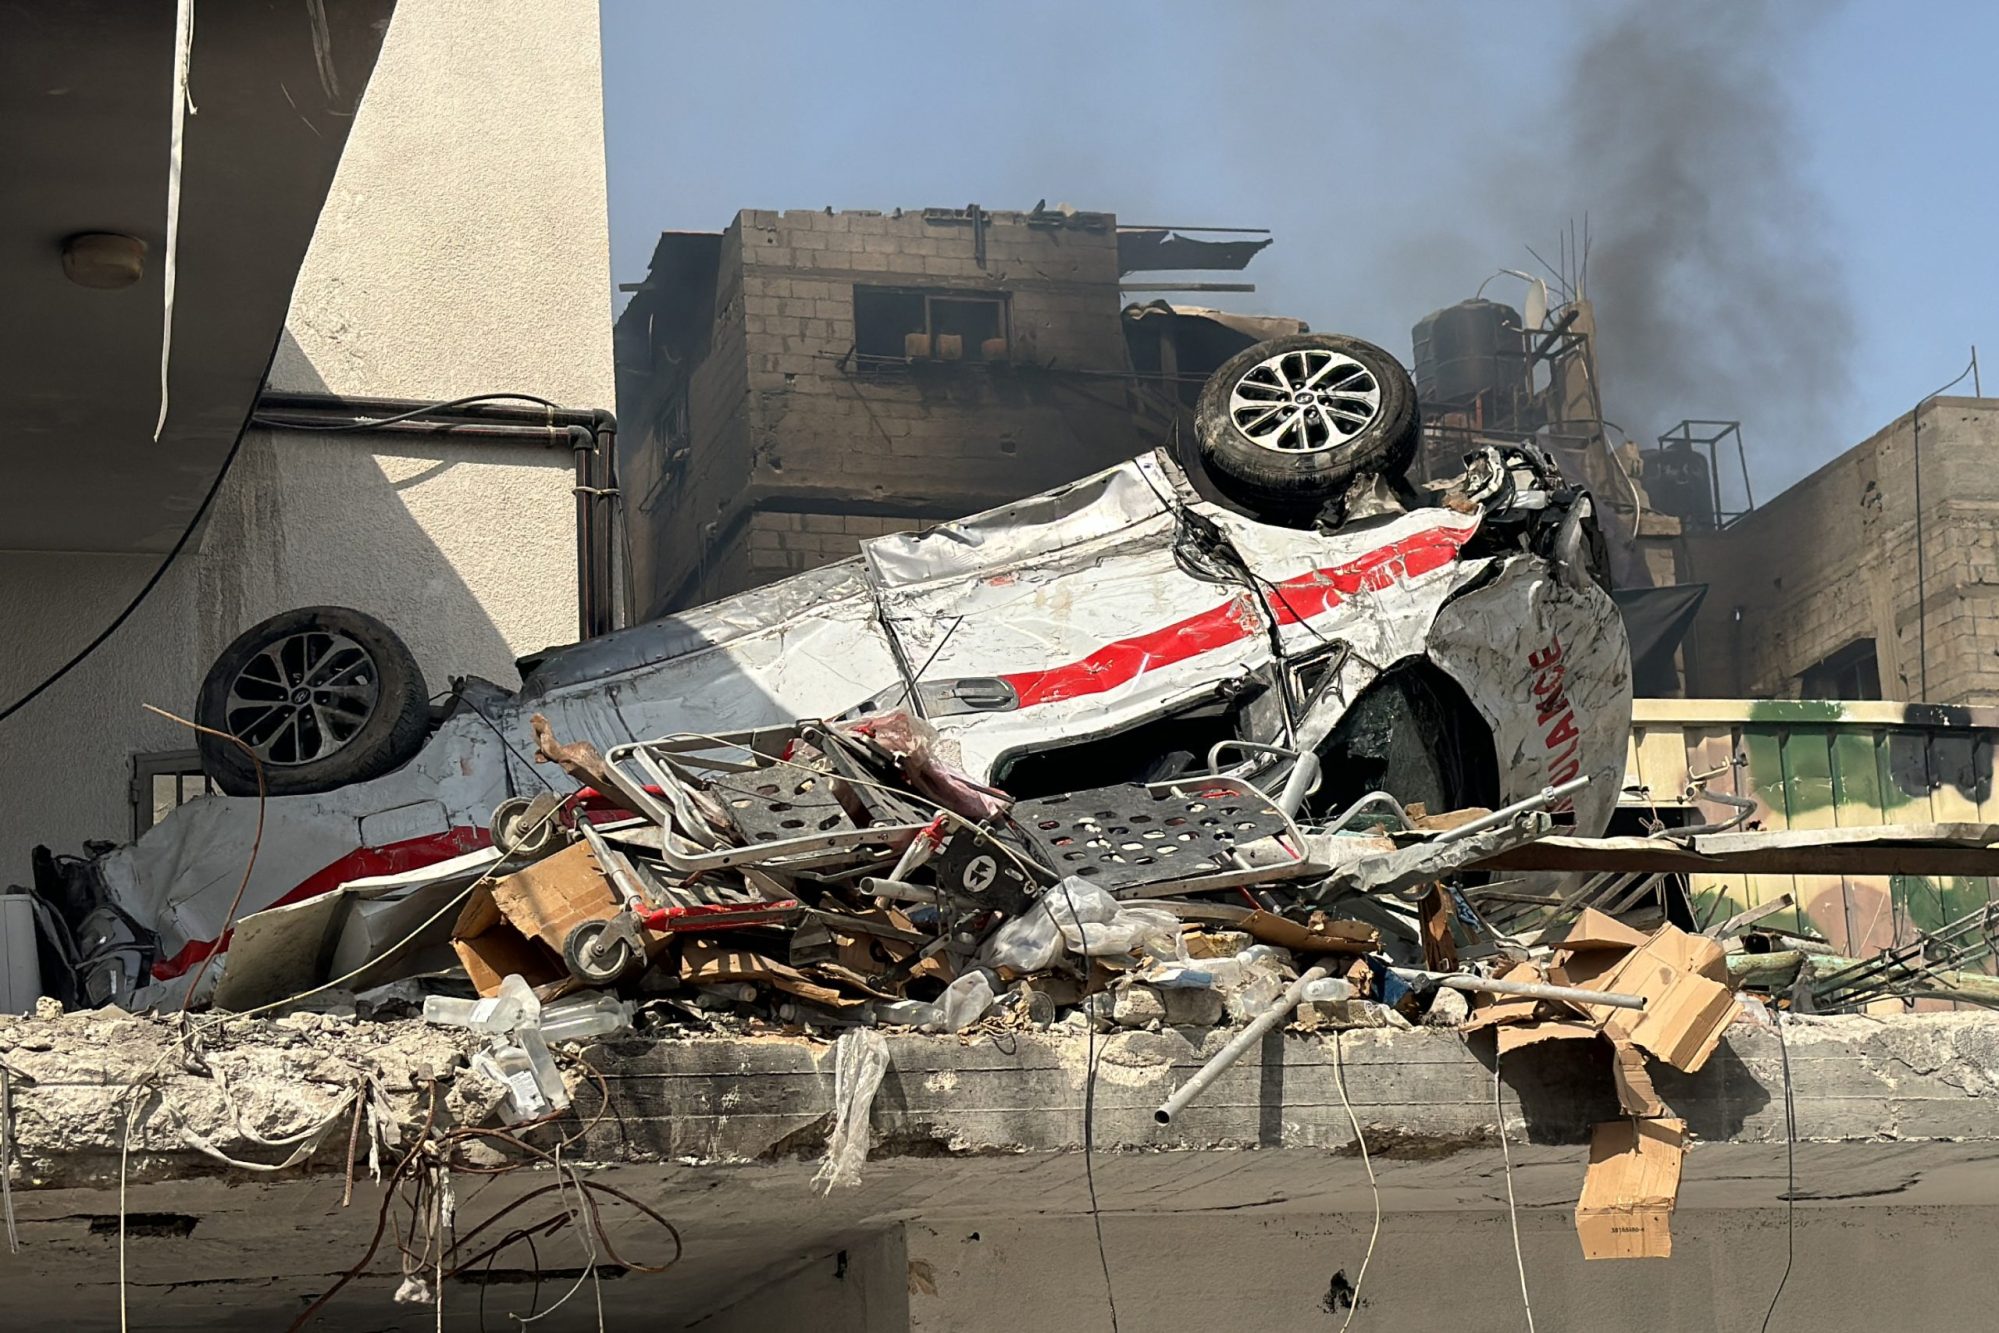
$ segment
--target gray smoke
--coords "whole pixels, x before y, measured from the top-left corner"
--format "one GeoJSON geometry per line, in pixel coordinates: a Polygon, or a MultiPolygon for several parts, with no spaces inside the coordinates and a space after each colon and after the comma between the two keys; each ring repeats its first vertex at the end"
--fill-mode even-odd
{"type": "Polygon", "coordinates": [[[1589,215],[1587,290],[1595,305],[1605,412],[1643,443],[1685,417],[1742,418],[1752,452],[1752,471],[1788,477],[1853,442],[1857,432],[1837,417],[1847,392],[1854,319],[1825,225],[1822,202],[1804,177],[1797,124],[1780,79],[1829,7],[1722,0],[1664,4],[1641,2],[1624,6],[1583,42],[1559,108],[1563,160],[1550,164],[1576,216],[1589,215]]]}

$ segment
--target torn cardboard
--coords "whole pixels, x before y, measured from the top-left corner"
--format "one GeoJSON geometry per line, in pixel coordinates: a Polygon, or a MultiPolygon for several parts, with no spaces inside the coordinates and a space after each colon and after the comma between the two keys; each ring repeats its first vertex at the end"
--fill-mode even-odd
{"type": "Polygon", "coordinates": [[[1613,1048],[1612,1075],[1621,1108],[1626,1114],[1642,1117],[1662,1117],[1667,1109],[1659,1097],[1650,1078],[1643,1053],[1629,1042],[1614,1034],[1605,1033],[1613,1048]]]}
{"type": "Polygon", "coordinates": [[[1675,1118],[1624,1119],[1597,1125],[1592,1136],[1589,1164],[1575,1214],[1577,1230],[1586,1259],[1668,1258],[1671,1253],[1670,1219],[1677,1200],[1684,1155],[1685,1125],[1675,1118]]]}
{"type": "Polygon", "coordinates": [[[710,985],[725,982],[759,982],[828,1008],[841,1009],[856,1007],[866,1002],[814,981],[801,971],[750,950],[730,947],[712,940],[691,938],[683,943],[680,961],[680,979],[694,985],[710,985]]]}
{"type": "MultiPolygon", "coordinates": [[[[1615,1041],[1626,1041],[1684,1072],[1697,1072],[1712,1054],[1739,1007],[1727,979],[1725,952],[1718,943],[1667,924],[1647,936],[1593,909],[1582,913],[1563,939],[1551,967],[1551,979],[1565,985],[1641,996],[1646,1007],[1636,1011],[1596,1003],[1573,1006],[1615,1041]]],[[[1642,1062],[1625,1059],[1620,1068],[1643,1073],[1642,1062]]]]}
{"type": "Polygon", "coordinates": [[[1621,1037],[1600,1030],[1589,1022],[1566,1020],[1545,1020],[1531,1023],[1516,1023],[1499,1026],[1496,1031],[1498,1055],[1503,1057],[1513,1052],[1553,1041],[1576,1040],[1607,1043],[1611,1049],[1611,1073],[1621,1110],[1634,1116],[1655,1117],[1664,1115],[1667,1109],[1658,1096],[1649,1075],[1643,1053],[1621,1037]]]}
{"type": "MultiPolygon", "coordinates": [[[[516,973],[534,987],[570,979],[562,951],[568,932],[585,921],[611,919],[624,909],[586,843],[580,842],[475,891],[461,912],[452,932],[452,947],[481,996],[496,995],[505,976],[516,973]]],[[[665,945],[668,936],[642,931],[650,957],[665,945]]]]}
{"type": "MultiPolygon", "coordinates": [[[[1461,1031],[1474,1031],[1493,1026],[1530,1023],[1540,1015],[1544,1001],[1528,996],[1506,995],[1490,998],[1476,1007],[1467,1021],[1459,1027],[1461,1031]]],[[[1540,983],[1549,980],[1539,965],[1527,961],[1515,964],[1498,975],[1500,980],[1540,983]]]]}
{"type": "Polygon", "coordinates": [[[1379,930],[1363,922],[1327,918],[1316,912],[1309,926],[1267,911],[1255,910],[1230,927],[1247,932],[1260,943],[1272,944],[1302,954],[1337,954],[1362,955],[1376,951],[1380,946],[1379,930]]]}

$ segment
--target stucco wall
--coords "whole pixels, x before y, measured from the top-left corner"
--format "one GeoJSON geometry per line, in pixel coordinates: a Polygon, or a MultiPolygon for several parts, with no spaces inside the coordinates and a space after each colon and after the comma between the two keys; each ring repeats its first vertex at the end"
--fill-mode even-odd
{"type": "MultiPolygon", "coordinates": [[[[270,382],[276,390],[429,399],[500,390],[530,393],[576,407],[609,407],[613,399],[597,11],[595,0],[524,0],[501,7],[464,0],[401,0],[302,271],[270,382]]],[[[134,752],[190,747],[190,734],[143,711],[144,702],[189,712],[202,674],[220,648],[255,620],[294,606],[337,602],[379,615],[409,642],[434,693],[458,673],[515,683],[514,656],[576,637],[573,465],[568,449],[380,435],[257,431],[247,438],[199,536],[130,622],[85,664],[9,722],[0,734],[0,881],[25,881],[34,843],[74,852],[86,838],[125,839],[131,826],[127,781],[134,752]]],[[[10,697],[39,681],[110,621],[151,572],[158,558],[91,554],[86,531],[72,553],[0,553],[0,694],[10,697]]]]}
{"type": "Polygon", "coordinates": [[[508,389],[540,394],[568,406],[609,408],[613,401],[609,320],[609,261],[597,0],[401,0],[301,272],[288,325],[298,353],[282,352],[271,379],[275,389],[435,398],[508,389]]]}

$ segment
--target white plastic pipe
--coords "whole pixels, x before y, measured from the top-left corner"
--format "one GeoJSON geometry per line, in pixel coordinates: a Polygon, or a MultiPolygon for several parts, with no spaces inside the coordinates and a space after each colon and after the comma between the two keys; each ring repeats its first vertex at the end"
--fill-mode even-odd
{"type": "Polygon", "coordinates": [[[1328,970],[1323,966],[1307,969],[1270,1008],[1249,1023],[1162,1105],[1155,1112],[1155,1120],[1160,1124],[1169,1124],[1179,1112],[1293,1011],[1303,1000],[1305,991],[1311,984],[1328,976],[1328,970]]]}

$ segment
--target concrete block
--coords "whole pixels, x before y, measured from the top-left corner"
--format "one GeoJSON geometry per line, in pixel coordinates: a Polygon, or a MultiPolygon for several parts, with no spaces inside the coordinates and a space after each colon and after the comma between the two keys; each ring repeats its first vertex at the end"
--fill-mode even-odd
{"type": "Polygon", "coordinates": [[[1363,1029],[1406,1029],[1413,1026],[1397,1012],[1382,1004],[1360,999],[1335,1001],[1311,1001],[1300,1005],[1293,1020],[1293,1025],[1306,1031],[1363,1029]]]}
{"type": "Polygon", "coordinates": [[[1224,1006],[1220,993],[1208,989],[1162,988],[1136,984],[1119,991],[1113,1001],[1112,1018],[1122,1027],[1142,1027],[1157,1023],[1166,1026],[1212,1026],[1221,1021],[1224,1006]]]}
{"type": "Polygon", "coordinates": [[[1226,930],[1197,930],[1183,936],[1189,957],[1197,959],[1226,958],[1231,957],[1250,947],[1255,941],[1247,932],[1226,930]]]}

